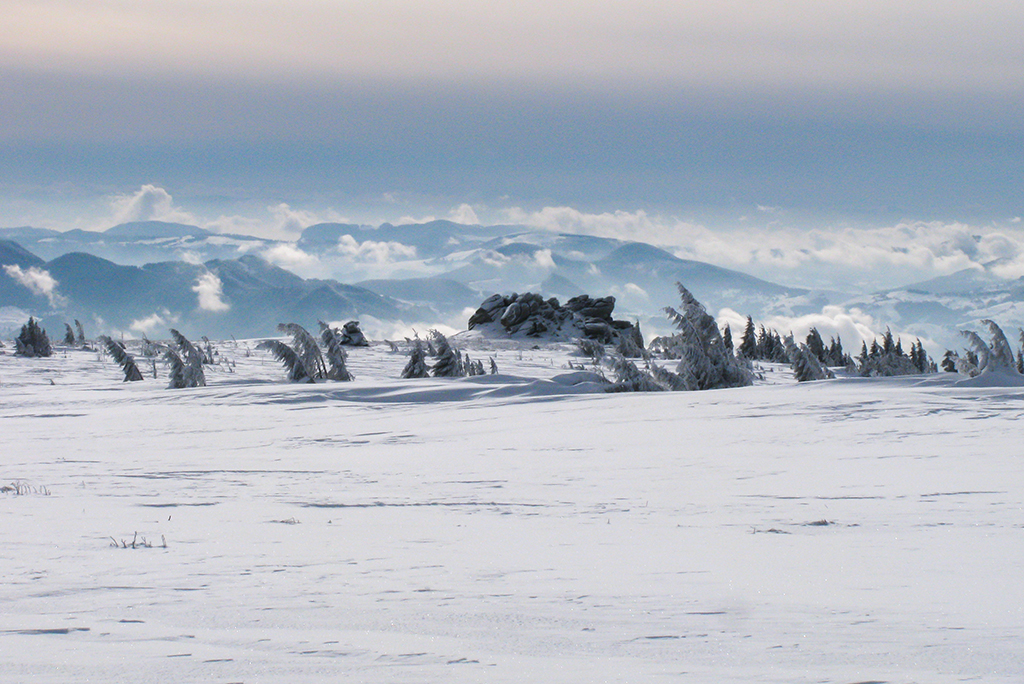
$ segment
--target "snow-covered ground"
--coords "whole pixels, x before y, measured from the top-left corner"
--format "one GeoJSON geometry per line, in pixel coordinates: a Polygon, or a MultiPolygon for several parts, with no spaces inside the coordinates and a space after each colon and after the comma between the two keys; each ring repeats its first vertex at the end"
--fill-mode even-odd
{"type": "Polygon", "coordinates": [[[220,352],[238,362],[234,373],[210,369],[207,388],[168,391],[165,379],[127,384],[113,362],[79,350],[36,361],[0,355],[0,481],[19,485],[0,496],[0,680],[7,682],[923,682],[1024,681],[1024,463],[1020,435],[1024,388],[958,387],[952,375],[882,380],[845,379],[797,385],[778,367],[755,387],[698,393],[582,394],[548,379],[566,371],[567,348],[469,350],[473,358],[494,356],[503,375],[457,380],[398,380],[405,358],[379,346],[351,351],[354,383],[287,384],[283,368],[262,351],[245,357],[246,343],[227,342],[220,352]]]}

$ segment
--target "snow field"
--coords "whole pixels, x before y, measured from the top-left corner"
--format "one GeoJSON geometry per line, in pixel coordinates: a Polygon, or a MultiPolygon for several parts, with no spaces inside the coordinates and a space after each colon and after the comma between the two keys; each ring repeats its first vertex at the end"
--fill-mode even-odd
{"type": "Polygon", "coordinates": [[[238,363],[234,373],[211,369],[206,388],[167,391],[164,379],[125,384],[115,364],[85,351],[31,361],[0,354],[0,482],[19,481],[33,490],[0,495],[0,670],[10,682],[134,681],[575,682],[685,681],[690,682],[1015,682],[1024,678],[1024,474],[1016,426],[1024,410],[1021,388],[958,387],[946,376],[794,384],[777,366],[755,387],[694,393],[584,394],[545,380],[566,371],[567,347],[496,351],[501,376],[455,380],[397,380],[405,359],[378,346],[349,352],[354,383],[287,384],[280,364],[228,341],[217,346],[238,363]],[[152,548],[120,548],[138,532],[152,548]]]}

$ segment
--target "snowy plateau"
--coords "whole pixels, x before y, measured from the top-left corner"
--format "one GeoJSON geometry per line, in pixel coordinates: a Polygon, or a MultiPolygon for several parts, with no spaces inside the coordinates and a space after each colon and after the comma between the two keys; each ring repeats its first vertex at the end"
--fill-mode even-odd
{"type": "Polygon", "coordinates": [[[379,343],[349,351],[350,383],[289,384],[280,364],[250,341],[216,343],[235,365],[210,367],[205,387],[169,391],[163,378],[123,384],[117,364],[95,352],[58,349],[51,358],[24,359],[0,353],[0,445],[4,454],[0,500],[0,679],[4,682],[836,682],[1024,682],[1024,471],[1020,435],[1024,388],[968,385],[952,374],[795,383],[788,367],[767,365],[754,386],[701,392],[599,394],[558,381],[575,358],[569,345],[464,343],[473,358],[494,357],[501,374],[455,379],[398,380],[406,357],[379,343]]]}

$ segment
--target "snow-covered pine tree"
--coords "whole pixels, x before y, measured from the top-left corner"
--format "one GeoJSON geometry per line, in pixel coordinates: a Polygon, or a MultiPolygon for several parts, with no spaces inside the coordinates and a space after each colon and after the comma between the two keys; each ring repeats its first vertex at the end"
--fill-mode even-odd
{"type": "Polygon", "coordinates": [[[604,345],[597,341],[585,337],[581,337],[576,340],[577,353],[581,356],[589,357],[595,364],[599,362],[605,353],[604,345]]]}
{"type": "Polygon", "coordinates": [[[199,349],[204,365],[216,365],[215,357],[217,353],[207,336],[202,336],[201,339],[203,343],[203,347],[199,349]]]}
{"type": "Polygon", "coordinates": [[[490,374],[498,374],[499,372],[495,359],[493,357],[489,357],[490,367],[490,374]]]}
{"type": "Polygon", "coordinates": [[[722,334],[723,342],[728,353],[733,354],[735,353],[731,330],[730,325],[727,323],[723,329],[722,334]]]}
{"type": "Polygon", "coordinates": [[[615,378],[614,382],[605,389],[609,392],[640,392],[665,391],[666,387],[660,384],[649,374],[641,370],[631,361],[618,354],[608,354],[606,359],[615,378]]]}
{"type": "Polygon", "coordinates": [[[282,323],[277,326],[279,331],[291,335],[293,341],[292,348],[302,361],[308,375],[312,380],[327,378],[327,372],[321,351],[315,338],[301,325],[294,323],[282,323]]]}
{"type": "Polygon", "coordinates": [[[784,343],[789,357],[791,366],[798,382],[814,381],[834,378],[832,372],[826,367],[822,366],[817,357],[807,344],[797,345],[791,334],[785,338],[784,343]]]}
{"type": "Polygon", "coordinates": [[[75,327],[77,332],[76,339],[76,343],[80,346],[85,346],[86,342],[86,336],[85,338],[84,328],[79,320],[75,318],[75,327]]]}
{"type": "Polygon", "coordinates": [[[748,315],[745,328],[738,350],[738,354],[749,360],[754,360],[757,355],[758,349],[757,333],[751,316],[748,315]]]}
{"type": "Polygon", "coordinates": [[[22,326],[19,336],[15,339],[16,355],[28,357],[48,357],[52,355],[52,350],[50,342],[45,330],[39,326],[38,322],[31,316],[28,322],[22,326]]]}
{"type": "Polygon", "coordinates": [[[169,329],[178,351],[169,349],[165,356],[172,366],[172,381],[170,387],[175,388],[185,388],[205,386],[205,374],[203,369],[202,356],[193,344],[178,331],[174,329],[169,329]],[[182,384],[176,384],[173,375],[175,364],[171,354],[177,358],[177,362],[181,368],[181,375],[179,379],[182,384]]]}
{"type": "Polygon", "coordinates": [[[75,335],[73,330],[69,324],[65,322],[66,333],[63,341],[64,345],[69,346],[75,346],[75,335]]]}
{"type": "Polygon", "coordinates": [[[311,383],[315,381],[299,353],[287,344],[279,340],[264,340],[258,344],[256,348],[269,350],[277,360],[283,363],[288,372],[288,379],[293,382],[302,382],[311,383]]]}
{"type": "Polygon", "coordinates": [[[144,379],[142,374],[135,362],[134,358],[123,346],[108,336],[102,335],[96,339],[105,347],[107,352],[120,366],[124,374],[124,382],[133,381],[140,381],[144,379]]]}
{"type": "Polygon", "coordinates": [[[436,330],[431,330],[430,333],[435,346],[437,359],[433,367],[431,372],[434,377],[459,377],[464,375],[459,353],[451,346],[448,340],[443,334],[436,330]]]}
{"type": "Polygon", "coordinates": [[[997,372],[1014,375],[1018,374],[1016,358],[1001,328],[993,320],[985,319],[980,321],[988,327],[991,340],[990,344],[986,344],[975,332],[966,330],[960,332],[967,339],[977,359],[977,363],[971,364],[969,360],[960,360],[957,364],[957,371],[972,376],[997,372]]]}
{"type": "Polygon", "coordinates": [[[682,312],[666,306],[665,311],[680,332],[670,338],[670,345],[678,350],[680,361],[676,371],[683,379],[688,389],[699,390],[750,385],[753,381],[753,375],[748,366],[727,352],[716,322],[706,311],[704,307],[681,283],[677,283],[682,305],[682,312]]]}
{"type": "Polygon", "coordinates": [[[680,376],[662,367],[651,361],[649,365],[649,372],[654,381],[669,391],[686,391],[689,389],[686,384],[685,380],[680,376]]]}
{"type": "Polygon", "coordinates": [[[985,319],[980,322],[987,326],[990,334],[990,347],[991,351],[989,359],[989,365],[993,370],[997,369],[1009,372],[1016,372],[1015,356],[1002,329],[993,321],[989,319],[985,319]]]}
{"type": "MultiPolygon", "coordinates": [[[[972,363],[969,357],[966,360],[968,364],[973,365],[979,374],[987,368],[991,351],[986,344],[974,331],[964,330],[960,332],[967,340],[975,357],[976,361],[972,363]]],[[[958,364],[958,373],[963,366],[958,364]]]]}
{"type": "Polygon", "coordinates": [[[401,378],[406,379],[424,378],[429,376],[429,368],[426,362],[426,353],[423,342],[417,336],[413,341],[410,358],[402,372],[401,378]]]}
{"type": "Polygon", "coordinates": [[[185,364],[180,355],[177,351],[168,347],[165,351],[165,359],[168,364],[169,368],[168,376],[169,380],[168,388],[173,389],[177,389],[190,387],[186,380],[186,375],[185,364]]]}
{"type": "Polygon", "coordinates": [[[812,326],[807,336],[805,343],[808,349],[820,363],[826,363],[825,354],[825,348],[823,340],[818,330],[812,326]]]}
{"type": "Polygon", "coordinates": [[[321,332],[321,340],[326,350],[326,355],[330,368],[326,378],[338,381],[352,381],[355,377],[347,370],[347,355],[342,344],[340,331],[331,327],[323,321],[319,321],[321,332]]]}

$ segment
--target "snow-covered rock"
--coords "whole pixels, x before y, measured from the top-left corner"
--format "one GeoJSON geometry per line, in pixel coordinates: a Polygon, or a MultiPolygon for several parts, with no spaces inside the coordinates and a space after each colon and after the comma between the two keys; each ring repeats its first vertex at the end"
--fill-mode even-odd
{"type": "Polygon", "coordinates": [[[493,337],[533,338],[551,341],[567,341],[583,338],[595,340],[605,344],[617,344],[620,339],[629,339],[639,347],[643,348],[643,339],[638,326],[631,322],[612,319],[616,299],[612,296],[594,298],[584,295],[573,297],[562,306],[556,298],[545,299],[539,294],[527,292],[521,294],[513,293],[507,296],[496,294],[486,299],[469,319],[468,328],[493,337]]]}

